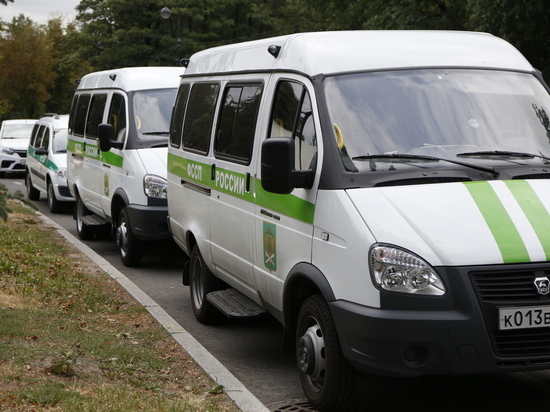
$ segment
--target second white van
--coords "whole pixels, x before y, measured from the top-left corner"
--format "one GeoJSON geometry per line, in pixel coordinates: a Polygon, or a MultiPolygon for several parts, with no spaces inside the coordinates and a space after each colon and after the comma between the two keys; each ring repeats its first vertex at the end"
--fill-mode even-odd
{"type": "Polygon", "coordinates": [[[72,102],[69,121],[68,156],[68,183],[71,193],[76,200],[75,217],[78,235],[82,239],[110,236],[113,227],[122,262],[127,266],[140,265],[143,255],[145,242],[157,240],[171,239],[167,224],[167,204],[166,161],[170,118],[180,77],[185,68],[171,67],[135,67],[96,72],[84,76],[79,83],[72,102]]]}

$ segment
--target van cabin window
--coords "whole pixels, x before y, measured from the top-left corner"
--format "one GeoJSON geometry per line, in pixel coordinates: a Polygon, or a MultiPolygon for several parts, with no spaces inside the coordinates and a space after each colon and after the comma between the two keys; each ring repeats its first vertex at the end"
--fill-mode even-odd
{"type": "Polygon", "coordinates": [[[107,98],[107,94],[95,94],[92,98],[89,112],[86,124],[86,131],[85,129],[86,138],[97,138],[98,125],[102,123],[104,110],[106,105],[107,98]]]}
{"type": "Polygon", "coordinates": [[[48,127],[44,126],[42,126],[45,130],[44,129],[44,134],[40,147],[46,149],[48,149],[49,145],[51,131],[48,127]]]}
{"type": "Polygon", "coordinates": [[[218,83],[198,83],[193,85],[190,94],[187,112],[185,118],[183,130],[183,147],[187,150],[196,151],[203,154],[207,153],[209,149],[210,136],[219,88],[218,83]]]}
{"type": "Polygon", "coordinates": [[[170,132],[170,142],[171,146],[175,147],[179,147],[181,143],[182,135],[183,121],[187,104],[190,86],[189,84],[182,84],[179,89],[176,99],[170,132]]]}
{"type": "Polygon", "coordinates": [[[112,98],[110,107],[109,112],[108,123],[112,125],[114,130],[114,137],[117,142],[123,142],[125,139],[127,127],[126,110],[126,105],[124,96],[120,94],[115,93],[112,98]]]}
{"type": "Polygon", "coordinates": [[[245,86],[231,86],[227,87],[224,94],[224,98],[214,144],[214,150],[216,157],[225,158],[236,162],[249,164],[252,152],[256,122],[262,89],[262,85],[247,85],[245,86]]]}
{"type": "Polygon", "coordinates": [[[317,137],[314,122],[313,110],[309,94],[304,86],[296,82],[282,81],[278,84],[272,114],[271,127],[269,137],[289,137],[293,139],[295,143],[295,170],[311,170],[315,168],[317,156],[317,137]]]}
{"type": "Polygon", "coordinates": [[[47,128],[46,127],[46,126],[41,125],[43,126],[39,126],[37,133],[34,147],[39,148],[45,148],[44,144],[43,146],[44,135],[47,128]]]}
{"type": "Polygon", "coordinates": [[[73,134],[79,136],[83,136],[85,130],[86,120],[89,104],[91,99],[91,95],[87,94],[82,94],[78,96],[78,99],[75,105],[74,114],[74,119],[72,127],[73,127],[73,134]]]}

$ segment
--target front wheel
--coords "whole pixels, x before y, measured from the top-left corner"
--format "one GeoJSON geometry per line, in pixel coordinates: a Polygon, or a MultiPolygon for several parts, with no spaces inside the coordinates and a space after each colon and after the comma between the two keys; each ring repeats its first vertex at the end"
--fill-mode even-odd
{"type": "Polygon", "coordinates": [[[56,198],[54,188],[52,182],[48,180],[47,187],[47,195],[48,205],[50,212],[55,213],[59,213],[63,211],[64,209],[64,203],[60,201],[56,198]]]}
{"type": "Polygon", "coordinates": [[[340,345],[336,329],[329,307],[321,295],[314,295],[307,298],[303,303],[298,316],[296,340],[296,351],[299,376],[304,392],[310,403],[320,411],[340,411],[347,410],[352,400],[356,379],[356,372],[343,355],[340,345]]]}
{"type": "Polygon", "coordinates": [[[32,184],[32,180],[30,175],[30,171],[28,172],[27,172],[25,181],[28,199],[34,201],[39,200],[40,196],[40,191],[35,188],[32,184]]]}
{"type": "Polygon", "coordinates": [[[190,288],[191,301],[194,314],[198,321],[204,324],[211,324],[221,319],[222,314],[206,299],[206,295],[211,292],[219,289],[217,280],[212,274],[208,268],[200,252],[198,245],[195,245],[192,251],[189,264],[190,288]]]}
{"type": "Polygon", "coordinates": [[[143,246],[141,241],[134,236],[132,230],[128,213],[126,208],[123,208],[119,215],[116,231],[116,242],[119,249],[121,260],[124,265],[130,267],[138,266],[141,262],[143,254],[143,246]]]}

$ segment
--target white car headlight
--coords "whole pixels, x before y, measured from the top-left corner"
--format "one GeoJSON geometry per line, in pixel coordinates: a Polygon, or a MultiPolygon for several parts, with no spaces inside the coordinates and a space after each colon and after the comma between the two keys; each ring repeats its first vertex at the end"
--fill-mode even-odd
{"type": "Polygon", "coordinates": [[[422,259],[402,249],[392,246],[379,244],[372,247],[369,254],[369,262],[371,277],[376,286],[385,290],[397,292],[430,295],[443,295],[445,292],[445,288],[439,276],[431,266],[422,259]]]}
{"type": "Polygon", "coordinates": [[[167,198],[167,180],[158,176],[152,175],[146,175],[144,179],[144,187],[145,193],[148,197],[161,198],[167,198]]]}
{"type": "Polygon", "coordinates": [[[6,153],[10,155],[13,155],[15,153],[15,149],[12,148],[2,147],[2,152],[6,153]]]}

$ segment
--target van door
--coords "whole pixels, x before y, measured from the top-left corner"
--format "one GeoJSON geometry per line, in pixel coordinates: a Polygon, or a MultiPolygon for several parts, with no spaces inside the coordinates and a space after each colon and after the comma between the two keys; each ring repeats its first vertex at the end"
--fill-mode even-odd
{"type": "MultiPolygon", "coordinates": [[[[267,192],[262,188],[261,181],[257,185],[254,234],[256,246],[254,265],[254,271],[257,288],[264,300],[278,309],[282,309],[282,295],[284,282],[292,267],[301,262],[311,262],[313,224],[319,172],[311,189],[295,189],[289,195],[280,195],[267,192]]],[[[311,97],[312,93],[297,79],[282,78],[279,74],[275,79],[276,87],[268,126],[268,138],[279,137],[291,137],[295,143],[295,170],[317,170],[319,136],[317,132],[320,128],[311,97]]]]}
{"type": "Polygon", "coordinates": [[[263,86],[261,82],[255,83],[231,83],[227,83],[223,91],[219,116],[215,131],[213,147],[214,162],[212,166],[211,224],[211,247],[212,259],[218,273],[234,278],[255,293],[253,270],[254,232],[254,172],[257,166],[252,157],[257,115],[263,86]]]}
{"type": "MultiPolygon", "coordinates": [[[[100,192],[102,210],[106,216],[111,216],[111,204],[115,189],[122,187],[122,178],[124,158],[121,149],[112,148],[107,152],[100,152],[100,162],[101,178],[99,184],[101,188],[100,192]]],[[[125,143],[128,131],[127,125],[128,121],[126,95],[115,91],[112,95],[109,107],[107,122],[113,126],[114,132],[114,141],[125,143]]],[[[119,216],[112,216],[115,220],[119,216]]]]}

